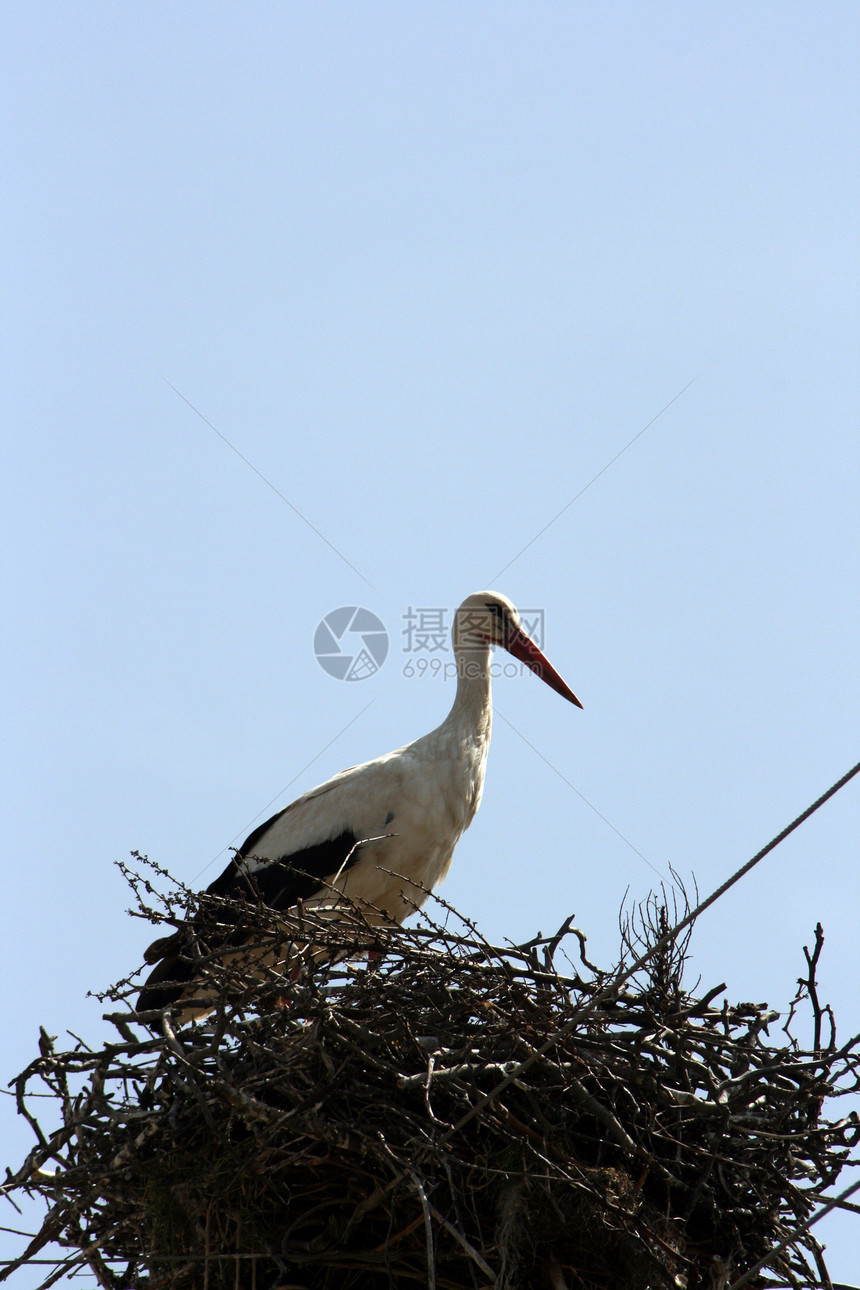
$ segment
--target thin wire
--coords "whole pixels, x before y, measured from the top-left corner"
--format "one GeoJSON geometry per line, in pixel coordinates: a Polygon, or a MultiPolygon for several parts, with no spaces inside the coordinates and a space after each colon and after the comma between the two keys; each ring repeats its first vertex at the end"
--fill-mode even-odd
{"type": "Polygon", "coordinates": [[[313,523],[237,448],[227,438],[191,401],[166,378],[162,374],[162,379],[213,432],[276,494],[313,533],[322,541],[373,591],[377,590],[369,581],[313,523]]]}
{"type": "MultiPolygon", "coordinates": [[[[453,1125],[441,1140],[441,1146],[449,1141],[490,1102],[508,1087],[571,1031],[579,1026],[586,1017],[610,998],[655,955],[673,940],[703,912],[713,904],[823,805],[860,772],[860,762],[858,762],[728,879],[659,939],[608,985],[594,995],[576,1014],[526,1059],[520,1063],[487,1094],[480,1098],[460,1120],[453,1125]]],[[[770,1252],[767,1257],[730,1286],[728,1290],[739,1290],[777,1253],[860,1188],[859,1179],[854,1184],[827,1202],[787,1240],[770,1252]]],[[[32,1259],[29,1263],[52,1263],[59,1266],[60,1260],[32,1259]]],[[[389,1190],[406,1175],[401,1175],[390,1181],[385,1190],[389,1190]]],[[[0,1265],[9,1265],[12,1260],[0,1260],[0,1265]]]]}
{"type": "Polygon", "coordinates": [[[224,847],[196,874],[190,879],[190,883],[194,883],[233,845],[241,838],[246,837],[254,825],[288,789],[363,715],[376,700],[374,698],[363,708],[312,758],[283,787],[231,841],[228,845],[224,847]]]}
{"type": "Polygon", "coordinates": [[[858,1180],[841,1193],[829,1200],[825,1205],[820,1208],[798,1228],[794,1229],[791,1235],[772,1249],[768,1255],[747,1271],[739,1278],[731,1283],[728,1290],[738,1290],[749,1282],[756,1274],[770,1263],[775,1255],[781,1252],[796,1242],[797,1237],[810,1228],[833,1209],[838,1207],[841,1202],[860,1189],[860,1180],[858,1180]]]}
{"type": "Polygon", "coordinates": [[[569,502],[539,530],[529,542],[524,546],[491,579],[491,584],[514,563],[603,475],[692,385],[698,377],[694,376],[644,427],[607,462],[569,502]]]}
{"type": "Polygon", "coordinates": [[[498,708],[494,702],[494,714],[499,716],[520,738],[612,831],[641,859],[664,881],[668,881],[665,874],[658,868],[621,833],[619,829],[590,802],[540,750],[528,740],[498,708]]]}
{"type": "Polygon", "coordinates": [[[627,968],[600,990],[539,1047],[520,1063],[489,1092],[481,1096],[441,1139],[442,1144],[447,1143],[488,1104],[570,1033],[581,1026],[583,1020],[619,992],[623,985],[632,977],[655,955],[660,953],[703,913],[855,776],[860,772],[860,761],[711,894],[670,929],[660,937],[627,968]]]}

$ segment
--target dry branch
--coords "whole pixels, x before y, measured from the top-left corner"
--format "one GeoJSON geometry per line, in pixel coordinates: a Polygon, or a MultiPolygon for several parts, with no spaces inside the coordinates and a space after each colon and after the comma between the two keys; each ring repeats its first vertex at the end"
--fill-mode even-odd
{"type": "MultiPolygon", "coordinates": [[[[633,981],[586,964],[582,934],[570,926],[521,946],[493,947],[438,902],[444,922],[390,931],[370,927],[358,911],[345,927],[304,914],[303,933],[329,956],[293,981],[270,965],[243,975],[242,964],[218,961],[219,927],[237,915],[233,904],[176,890],[160,899],[150,878],[132,874],[142,916],[174,928],[192,911],[201,994],[217,1005],[208,1021],[177,1029],[160,1013],[137,1017],[128,1006],[136,990],[128,980],[107,993],[120,1041],[61,1052],[43,1031],[39,1056],[15,1082],[18,1107],[37,1139],[27,1161],[7,1180],[6,1195],[39,1194],[49,1205],[45,1224],[18,1264],[55,1241],[109,1290],[387,1290],[393,1286],[623,1290],[723,1290],[763,1259],[750,1285],[828,1286],[820,1247],[805,1224],[831,1192],[860,1135],[857,1115],[828,1118],[860,1085],[860,1038],[837,1047],[833,1017],[819,1002],[814,978],[823,939],[818,931],[791,1017],[806,999],[812,1004],[813,1042],[808,1052],[792,1037],[772,1044],[768,1029],[778,1015],[764,1005],[717,1003],[722,986],[692,997],[681,982],[690,931],[663,948],[633,981]],[[48,1090],[61,1127],[45,1129],[32,1110],[33,1095],[48,1090]],[[368,968],[350,958],[371,939],[382,957],[368,968]]],[[[666,893],[647,902],[621,929],[627,959],[666,938],[666,893]]],[[[269,910],[243,907],[260,943],[296,955],[295,933],[269,910]]]]}

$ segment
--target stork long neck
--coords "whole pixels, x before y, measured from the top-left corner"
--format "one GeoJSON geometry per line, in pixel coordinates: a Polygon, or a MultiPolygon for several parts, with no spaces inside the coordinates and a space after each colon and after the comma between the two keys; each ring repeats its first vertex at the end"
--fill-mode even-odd
{"type": "Polygon", "coordinates": [[[489,742],[492,715],[490,665],[491,653],[489,644],[481,638],[456,644],[454,651],[457,673],[457,687],[455,699],[445,724],[456,729],[461,736],[480,744],[489,742]]]}
{"type": "MultiPolygon", "coordinates": [[[[440,727],[427,738],[441,786],[440,799],[447,804],[454,837],[458,837],[471,821],[480,803],[491,730],[490,647],[484,639],[462,646],[455,644],[454,654],[457,665],[457,688],[454,703],[447,717],[440,727]]],[[[445,867],[450,861],[450,852],[445,867]]]]}

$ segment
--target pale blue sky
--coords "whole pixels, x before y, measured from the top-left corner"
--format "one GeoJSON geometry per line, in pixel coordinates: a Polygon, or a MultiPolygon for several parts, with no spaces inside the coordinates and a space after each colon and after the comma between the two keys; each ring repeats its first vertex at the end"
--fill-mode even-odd
{"type": "MultiPolygon", "coordinates": [[[[644,897],[657,876],[565,783],[566,779],[664,875],[670,866],[710,891],[858,759],[858,732],[858,68],[860,12],[855,4],[395,4],[30,4],[6,8],[0,52],[5,113],[4,566],[3,666],[8,710],[2,963],[4,1006],[3,1084],[34,1056],[38,1026],[100,1038],[100,1006],[84,997],[139,963],[148,929],[126,917],[128,895],[113,863],[137,847],[188,881],[214,877],[213,859],[275,798],[272,809],[346,765],[386,752],[438,724],[453,698],[450,682],[407,676],[399,635],[408,606],[451,607],[486,584],[545,614],[547,654],[586,705],[579,713],[531,677],[502,678],[484,801],[442,892],[491,937],[521,939],[574,913],[598,961],[613,961],[621,899],[644,897]],[[355,603],[380,615],[393,640],[385,666],[370,680],[339,684],[317,666],[311,641],[324,613],[355,603]],[[364,582],[166,384],[173,384],[364,576],[364,582]],[[518,559],[512,559],[692,379],[687,391],[518,559]]],[[[845,1038],[858,1030],[858,792],[855,781],[704,918],[693,936],[690,982],[785,1007],[818,919],[827,936],[820,982],[845,1038]]],[[[860,1283],[859,1220],[838,1217],[821,1224],[833,1275],[860,1283]]],[[[1,1103],[6,1150],[16,1159],[30,1139],[1,1103]]]]}

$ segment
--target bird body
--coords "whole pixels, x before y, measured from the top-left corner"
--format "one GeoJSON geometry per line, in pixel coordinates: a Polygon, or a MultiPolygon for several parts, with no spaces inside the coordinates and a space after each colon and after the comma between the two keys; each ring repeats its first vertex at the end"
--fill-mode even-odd
{"type": "MultiPolygon", "coordinates": [[[[329,872],[319,872],[327,887],[304,898],[306,907],[330,901],[333,890],[358,897],[399,922],[425,899],[419,888],[431,889],[446,875],[456,843],[473,818],[481,797],[489,736],[489,723],[484,740],[466,740],[444,726],[427,736],[375,760],[345,770],[304,795],[266,823],[255,840],[249,839],[242,848],[248,872],[260,881],[273,862],[292,856],[294,867],[303,868],[301,856],[310,849],[330,844],[330,856],[319,855],[322,866],[335,865],[329,872]],[[402,892],[404,876],[417,886],[410,894],[402,892]],[[358,849],[351,864],[346,853],[358,849]]],[[[230,865],[222,878],[232,886],[236,866],[230,865]]]]}
{"type": "MultiPolygon", "coordinates": [[[[446,876],[457,842],[474,817],[480,803],[491,730],[490,649],[495,643],[506,647],[572,703],[581,704],[522,630],[516,608],[498,593],[482,592],[468,598],[455,615],[454,648],[458,682],[453,708],[438,729],[393,752],[341,772],[296,800],[255,830],[207,891],[214,896],[261,898],[275,910],[294,911],[297,905],[333,917],[346,903],[361,910],[370,923],[400,923],[423,904],[431,890],[446,876]]],[[[157,965],[142,990],[137,1008],[146,1010],[180,1002],[194,976],[193,963],[181,954],[181,932],[151,945],[146,958],[157,965]]]]}

